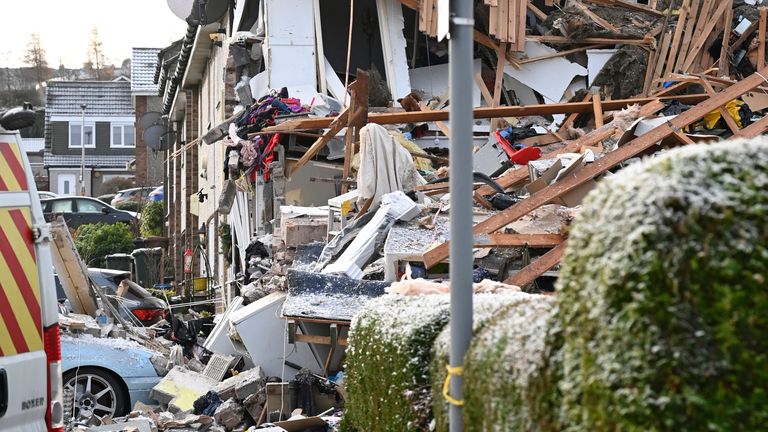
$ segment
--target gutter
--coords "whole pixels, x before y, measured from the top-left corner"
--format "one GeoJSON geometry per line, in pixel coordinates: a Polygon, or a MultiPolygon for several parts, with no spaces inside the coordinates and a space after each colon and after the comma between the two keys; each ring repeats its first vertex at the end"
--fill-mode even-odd
{"type": "Polygon", "coordinates": [[[192,49],[197,31],[197,25],[189,25],[187,31],[183,40],[176,69],[170,80],[168,91],[166,92],[163,104],[163,114],[167,115],[170,113],[177,91],[186,71],[192,49]]]}

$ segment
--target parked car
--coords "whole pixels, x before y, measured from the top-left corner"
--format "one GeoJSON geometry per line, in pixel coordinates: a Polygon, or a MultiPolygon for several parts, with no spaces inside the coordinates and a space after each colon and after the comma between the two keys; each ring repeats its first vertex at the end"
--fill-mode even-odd
{"type": "Polygon", "coordinates": [[[67,403],[74,411],[64,413],[65,418],[74,418],[79,421],[85,421],[92,417],[103,418],[104,416],[117,417],[128,414],[135,403],[140,401],[147,404],[157,404],[149,396],[151,389],[162,379],[152,361],[153,357],[162,355],[148,349],[133,341],[127,339],[99,338],[84,334],[79,336],[61,335],[62,375],[63,386],[67,395],[73,398],[73,404],[67,403]]]}
{"type": "MultiPolygon", "coordinates": [[[[91,279],[104,290],[105,294],[110,297],[114,305],[124,319],[132,321],[136,319],[146,326],[154,324],[165,317],[169,306],[165,301],[154,296],[144,288],[130,280],[132,274],[128,271],[94,268],[89,268],[91,279]],[[118,299],[117,293],[119,285],[125,279],[129,289],[118,299]]],[[[58,300],[63,303],[66,299],[66,295],[56,274],[55,279],[58,300]]]]}
{"type": "Polygon", "coordinates": [[[156,188],[151,192],[150,193],[148,197],[150,201],[163,201],[164,195],[164,186],[159,186],[156,188]]]}
{"type": "Polygon", "coordinates": [[[137,219],[138,214],[134,212],[119,210],[94,198],[86,197],[58,197],[60,198],[47,199],[41,201],[45,218],[49,222],[55,220],[58,215],[63,216],[69,228],[76,228],[83,224],[102,223],[110,223],[121,222],[131,224],[137,219]]]}
{"type": "Polygon", "coordinates": [[[111,205],[111,201],[117,195],[113,193],[109,193],[111,194],[104,194],[97,197],[95,198],[105,203],[106,204],[111,205]]]}
{"type": "Polygon", "coordinates": [[[114,206],[124,202],[136,202],[140,204],[145,203],[148,199],[149,194],[157,188],[151,187],[142,187],[140,188],[134,188],[122,190],[118,192],[111,202],[111,205],[114,206]]]}
{"type": "Polygon", "coordinates": [[[40,200],[53,198],[57,198],[58,196],[57,194],[52,192],[46,191],[38,191],[38,197],[40,200]]]}

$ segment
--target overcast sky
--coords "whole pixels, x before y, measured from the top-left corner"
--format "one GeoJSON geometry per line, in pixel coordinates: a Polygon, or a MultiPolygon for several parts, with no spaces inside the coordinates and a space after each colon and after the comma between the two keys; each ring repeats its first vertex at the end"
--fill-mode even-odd
{"type": "Polygon", "coordinates": [[[167,0],[0,0],[2,20],[0,27],[0,67],[21,67],[25,48],[29,42],[31,33],[39,33],[49,66],[56,68],[61,63],[70,68],[80,68],[85,60],[93,26],[98,28],[104,51],[108,62],[120,66],[123,60],[131,57],[131,47],[165,47],[173,41],[183,37],[186,29],[186,23],[174,15],[167,6],[167,0]]]}

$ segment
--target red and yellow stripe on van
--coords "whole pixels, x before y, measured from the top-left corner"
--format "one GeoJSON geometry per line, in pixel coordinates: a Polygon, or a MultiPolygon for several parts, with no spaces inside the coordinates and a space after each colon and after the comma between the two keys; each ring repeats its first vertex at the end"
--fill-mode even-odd
{"type": "Polygon", "coordinates": [[[31,217],[29,208],[8,208],[0,209],[0,357],[41,350],[43,346],[40,290],[37,272],[36,258],[31,226],[31,217]]]}
{"type": "Polygon", "coordinates": [[[27,180],[18,146],[5,142],[0,142],[0,192],[16,192],[28,190],[27,180]]]}

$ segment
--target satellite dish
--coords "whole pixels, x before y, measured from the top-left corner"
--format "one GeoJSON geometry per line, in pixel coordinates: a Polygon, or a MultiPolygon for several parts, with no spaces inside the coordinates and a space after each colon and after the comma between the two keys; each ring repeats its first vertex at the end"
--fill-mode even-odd
{"type": "Polygon", "coordinates": [[[151,126],[159,122],[162,116],[162,114],[158,112],[147,112],[141,116],[139,122],[141,129],[146,129],[151,126]]]}
{"type": "Polygon", "coordinates": [[[168,6],[175,15],[181,19],[186,21],[191,24],[205,25],[219,21],[226,13],[229,6],[229,0],[167,0],[168,6]]]}
{"type": "Polygon", "coordinates": [[[176,133],[163,122],[150,125],[150,126],[144,130],[142,137],[145,143],[151,148],[156,151],[161,151],[169,149],[174,144],[176,137],[176,133]]]}

